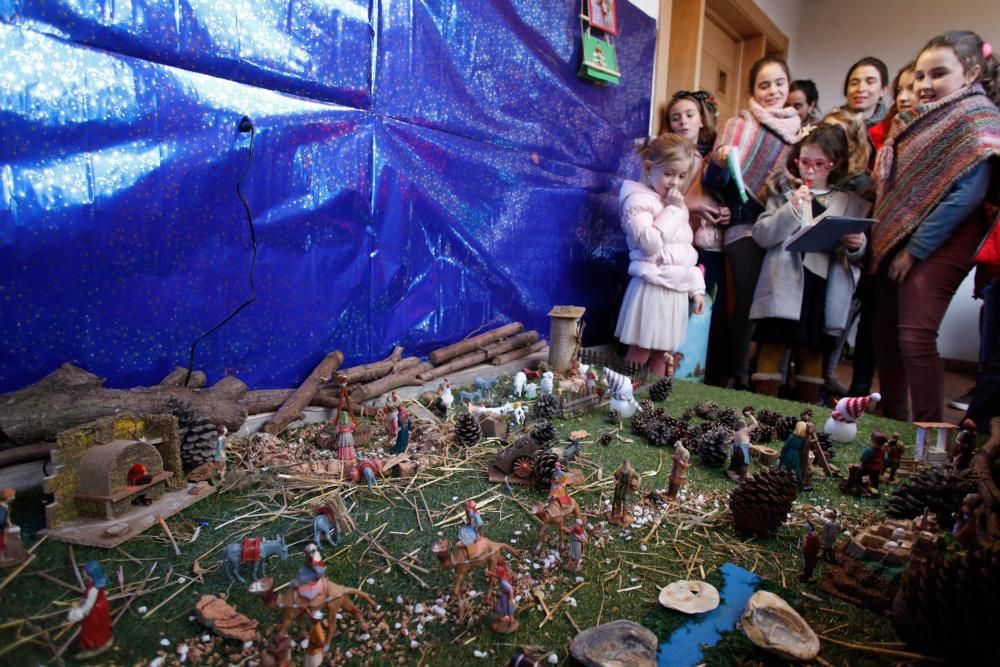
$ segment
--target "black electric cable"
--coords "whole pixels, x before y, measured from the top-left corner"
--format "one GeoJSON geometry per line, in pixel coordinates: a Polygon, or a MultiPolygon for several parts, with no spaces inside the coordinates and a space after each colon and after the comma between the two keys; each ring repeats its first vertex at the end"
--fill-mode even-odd
{"type": "Polygon", "coordinates": [[[249,228],[252,246],[252,254],[249,273],[249,281],[251,289],[251,295],[249,299],[238,307],[223,320],[207,331],[203,333],[193,341],[190,348],[189,363],[183,386],[188,386],[194,365],[195,357],[195,349],[198,343],[233,319],[239,312],[256,300],[256,290],[253,275],[257,253],[257,241],[251,213],[249,206],[241,191],[241,186],[249,172],[252,163],[255,134],[255,128],[250,118],[245,116],[240,120],[239,129],[240,133],[250,132],[250,141],[247,165],[236,186],[236,192],[245,210],[249,228]]]}

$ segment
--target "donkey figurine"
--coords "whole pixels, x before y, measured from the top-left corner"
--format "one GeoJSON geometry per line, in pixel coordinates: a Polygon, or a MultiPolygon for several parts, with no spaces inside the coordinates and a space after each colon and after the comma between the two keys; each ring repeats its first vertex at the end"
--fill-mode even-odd
{"type": "Polygon", "coordinates": [[[265,540],[261,538],[247,538],[242,541],[229,544],[224,551],[223,564],[225,572],[231,581],[235,579],[241,582],[246,583],[239,571],[240,563],[253,562],[253,579],[257,580],[262,576],[266,576],[266,558],[277,554],[281,560],[286,560],[288,556],[288,550],[285,539],[286,528],[273,540],[265,540]]]}
{"type": "Polygon", "coordinates": [[[324,535],[331,546],[334,547],[339,543],[339,532],[336,520],[332,513],[327,507],[324,506],[317,509],[313,521],[314,538],[313,543],[319,546],[321,543],[321,539],[324,535]]]}

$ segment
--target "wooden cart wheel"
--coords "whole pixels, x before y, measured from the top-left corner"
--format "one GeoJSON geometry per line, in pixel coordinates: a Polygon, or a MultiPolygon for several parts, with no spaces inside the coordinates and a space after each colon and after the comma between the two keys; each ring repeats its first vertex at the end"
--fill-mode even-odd
{"type": "Polygon", "coordinates": [[[532,457],[523,455],[516,458],[515,459],[512,464],[512,472],[518,477],[524,479],[530,479],[533,473],[534,467],[534,461],[532,457]]]}

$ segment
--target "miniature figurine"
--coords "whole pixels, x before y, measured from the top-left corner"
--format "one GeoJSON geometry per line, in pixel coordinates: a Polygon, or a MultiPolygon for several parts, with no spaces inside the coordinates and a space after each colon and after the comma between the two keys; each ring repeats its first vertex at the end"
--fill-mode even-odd
{"type": "Polygon", "coordinates": [[[439,395],[434,404],[439,414],[446,420],[449,418],[454,401],[454,397],[452,393],[450,384],[447,378],[443,378],[442,382],[438,386],[439,395]]]}
{"type": "Polygon", "coordinates": [[[576,519],[572,528],[563,527],[563,531],[569,535],[570,543],[565,569],[575,572],[582,571],[582,565],[583,547],[589,540],[584,523],[582,519],[576,519]]]}
{"type": "Polygon", "coordinates": [[[260,663],[261,667],[291,667],[291,643],[290,638],[286,635],[277,635],[271,640],[271,644],[262,654],[260,663]]]}
{"type": "Polygon", "coordinates": [[[585,374],[585,391],[587,395],[593,394],[596,390],[598,376],[594,368],[588,367],[585,374]]]}
{"type": "Polygon", "coordinates": [[[960,511],[954,514],[955,522],[952,531],[954,538],[966,549],[973,547],[977,539],[977,527],[975,521],[975,511],[982,503],[981,497],[975,493],[969,493],[963,499],[960,511]]]}
{"type": "Polygon", "coordinates": [[[518,371],[513,378],[513,395],[518,398],[521,398],[527,382],[527,375],[522,371],[518,371]]]}
{"type": "Polygon", "coordinates": [[[818,562],[821,545],[812,523],[807,520],[807,532],[802,542],[802,552],[804,564],[804,572],[799,578],[800,581],[805,582],[810,581],[813,572],[818,562]]]}
{"type": "Polygon", "coordinates": [[[225,483],[226,461],[226,456],[227,436],[228,432],[227,427],[223,425],[218,427],[218,435],[214,452],[213,460],[214,464],[214,469],[219,483],[225,483]]]}
{"type": "Polygon", "coordinates": [[[539,389],[542,395],[548,395],[553,393],[554,389],[554,375],[552,371],[546,371],[542,376],[539,389]]]}
{"type": "MultiPolygon", "coordinates": [[[[450,550],[447,542],[443,539],[436,540],[432,547],[432,551],[441,566],[445,569],[455,571],[455,582],[451,598],[457,602],[460,620],[464,618],[466,596],[462,593],[466,574],[475,569],[483,567],[487,570],[495,570],[500,564],[505,562],[504,553],[508,554],[514,558],[520,558],[520,553],[506,544],[491,541],[487,537],[482,537],[480,546],[474,556],[469,552],[463,543],[459,542],[454,550],[450,550]]],[[[492,592],[493,580],[490,579],[488,595],[492,592]]]]}
{"type": "Polygon", "coordinates": [[[817,457],[822,456],[822,449],[820,445],[816,434],[817,430],[816,426],[811,422],[806,422],[806,428],[805,443],[803,449],[801,458],[802,472],[802,490],[809,491],[813,490],[812,481],[812,460],[814,456],[817,457]]]}
{"type": "Polygon", "coordinates": [[[408,415],[404,407],[400,405],[397,409],[397,416],[396,420],[399,426],[398,431],[395,437],[395,445],[394,450],[396,454],[401,454],[406,452],[410,436],[410,432],[412,428],[412,420],[408,415]]]}
{"type": "Polygon", "coordinates": [[[607,381],[610,398],[609,403],[609,409],[618,413],[623,418],[628,418],[633,416],[635,412],[641,409],[633,394],[632,379],[605,367],[604,372],[607,381]]]}
{"type": "Polygon", "coordinates": [[[519,427],[524,424],[527,414],[527,409],[522,403],[516,403],[512,412],[516,423],[519,427]]]}
{"type": "Polygon", "coordinates": [[[970,419],[965,419],[961,426],[961,430],[957,436],[951,462],[958,471],[965,470],[970,466],[972,457],[976,449],[976,424],[970,419]]]}
{"type": "Polygon", "coordinates": [[[781,450],[779,461],[779,467],[787,469],[793,472],[796,476],[801,484],[804,478],[803,471],[803,464],[802,460],[804,453],[805,445],[805,441],[808,436],[808,427],[807,423],[803,421],[798,421],[792,435],[788,436],[781,450]]]}
{"type": "Polygon", "coordinates": [[[317,508],[315,512],[313,521],[314,541],[317,545],[321,543],[321,540],[324,535],[331,546],[336,546],[339,541],[339,532],[336,518],[333,511],[327,503],[317,508]]]}
{"type": "Polygon", "coordinates": [[[356,460],[357,464],[351,469],[351,477],[354,482],[359,482],[363,476],[370,490],[377,484],[377,479],[376,475],[382,475],[381,461],[368,459],[363,455],[358,455],[356,460]]]}
{"type": "Polygon", "coordinates": [[[281,560],[287,560],[288,552],[284,529],[275,540],[264,540],[259,537],[245,539],[241,542],[235,542],[228,545],[224,551],[223,562],[223,568],[230,580],[234,579],[245,582],[239,571],[240,565],[244,563],[254,563],[253,578],[257,579],[260,571],[266,577],[266,558],[277,554],[281,560]]]}
{"type": "Polygon", "coordinates": [[[112,646],[113,640],[109,603],[106,594],[107,581],[102,566],[97,561],[91,560],[86,563],[84,568],[88,581],[84,596],[79,605],[69,609],[68,620],[74,623],[82,622],[79,643],[80,652],[76,655],[76,659],[81,660],[96,656],[112,646]]]}
{"type": "Polygon", "coordinates": [[[871,403],[880,401],[881,397],[879,393],[873,393],[868,396],[854,397],[844,397],[839,400],[825,424],[824,431],[829,434],[834,441],[842,443],[852,442],[856,438],[857,430],[856,421],[864,414],[871,403]]]}
{"type": "Polygon", "coordinates": [[[470,500],[465,503],[465,525],[459,528],[458,535],[459,539],[457,545],[465,547],[467,553],[469,558],[475,558],[479,551],[482,544],[483,535],[482,530],[484,523],[474,500],[470,500]]]}
{"type": "Polygon", "coordinates": [[[316,544],[310,543],[303,549],[306,556],[306,562],[296,573],[290,583],[291,588],[295,590],[300,596],[308,600],[314,599],[323,585],[326,569],[325,563],[316,544]]]}
{"type": "Polygon", "coordinates": [[[27,559],[29,554],[22,547],[20,528],[12,523],[11,519],[10,504],[16,496],[16,490],[12,488],[5,488],[0,491],[0,566],[16,565],[27,559]]]}
{"type": "Polygon", "coordinates": [[[322,610],[317,609],[312,612],[313,625],[308,637],[308,646],[306,649],[306,655],[303,663],[305,667],[321,667],[324,663],[324,657],[329,648],[329,643],[323,625],[322,620],[324,616],[322,610]]]}
{"type": "Polygon", "coordinates": [[[537,398],[538,394],[538,387],[537,383],[532,382],[525,385],[525,398],[528,400],[533,400],[537,398]]]}
{"type": "Polygon", "coordinates": [[[514,600],[514,591],[508,570],[504,563],[500,562],[493,571],[488,569],[485,573],[488,578],[498,580],[500,590],[496,608],[499,618],[491,625],[494,631],[503,634],[508,634],[517,630],[520,624],[514,617],[516,610],[514,600]]]}
{"type": "Polygon", "coordinates": [[[895,481],[896,474],[901,464],[902,458],[905,452],[905,446],[901,441],[899,432],[893,432],[890,439],[887,444],[887,467],[889,471],[888,481],[892,482],[895,481]]]}
{"type": "Polygon", "coordinates": [[[324,608],[328,624],[328,643],[336,633],[336,620],[350,614],[357,618],[361,632],[367,632],[369,627],[361,611],[355,604],[356,599],[364,600],[372,608],[376,608],[376,602],[371,596],[361,590],[340,585],[327,578],[317,576],[315,568],[307,564],[295,576],[288,587],[276,591],[270,578],[256,581],[249,589],[250,593],[259,597],[266,607],[279,609],[282,614],[282,621],[275,635],[279,636],[286,635],[292,622],[298,619],[311,620],[311,611],[324,608]]]}
{"type": "Polygon", "coordinates": [[[499,376],[495,376],[487,379],[479,377],[474,378],[474,384],[475,390],[490,398],[492,401],[493,390],[499,380],[499,376]]]}
{"type": "Polygon", "coordinates": [[[392,391],[389,398],[387,399],[385,408],[386,412],[385,424],[387,433],[393,438],[397,436],[403,421],[405,421],[406,412],[396,392],[392,391]],[[400,415],[399,409],[403,407],[403,413],[400,415]]]}
{"type": "Polygon", "coordinates": [[[736,428],[733,438],[731,461],[727,474],[732,481],[746,482],[750,459],[750,435],[758,426],[752,410],[748,409],[743,412],[746,419],[737,419],[736,428]]]}
{"type": "Polygon", "coordinates": [[[860,459],[862,472],[868,475],[869,479],[869,486],[878,492],[879,486],[880,477],[884,469],[887,458],[887,453],[885,449],[887,438],[880,432],[876,431],[871,434],[871,444],[863,450],[860,459]]]}
{"type": "Polygon", "coordinates": [[[685,485],[687,478],[687,471],[690,465],[690,454],[688,449],[684,446],[683,441],[677,441],[672,459],[672,467],[669,478],[669,486],[667,494],[667,498],[672,500],[677,498],[678,491],[685,485]]]}
{"type": "Polygon", "coordinates": [[[614,473],[615,485],[611,511],[607,516],[607,521],[622,526],[626,526],[632,523],[632,515],[625,512],[625,505],[627,494],[638,490],[641,480],[639,475],[627,458],[623,463],[614,473]]]}
{"type": "Polygon", "coordinates": [[[823,529],[822,542],[823,556],[828,562],[833,563],[837,562],[834,552],[834,547],[838,536],[842,527],[838,520],[838,513],[836,509],[831,509],[824,523],[823,529]]]}
{"type": "Polygon", "coordinates": [[[474,404],[480,404],[484,401],[481,391],[475,391],[469,392],[465,391],[459,391],[459,400],[468,404],[470,407],[474,404]]]}
{"type": "Polygon", "coordinates": [[[557,503],[564,506],[570,504],[571,499],[567,493],[568,477],[565,471],[562,460],[556,460],[550,482],[549,498],[550,502],[557,503]]]}
{"type": "Polygon", "coordinates": [[[337,458],[342,461],[354,461],[356,458],[356,452],[354,446],[353,432],[355,424],[348,410],[341,410],[337,426],[337,431],[336,444],[338,451],[337,458]]]}

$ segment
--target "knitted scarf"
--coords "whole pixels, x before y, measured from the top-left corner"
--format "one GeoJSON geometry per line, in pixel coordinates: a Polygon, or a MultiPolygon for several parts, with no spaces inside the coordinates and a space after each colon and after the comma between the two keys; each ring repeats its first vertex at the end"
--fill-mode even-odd
{"type": "Polygon", "coordinates": [[[738,147],[740,154],[743,177],[749,193],[761,206],[767,201],[767,179],[773,169],[783,164],[789,145],[795,142],[800,130],[800,120],[794,108],[788,107],[774,110],[766,109],[751,98],[748,110],[729,120],[716,142],[715,149],[725,146],[738,147]]]}
{"type": "Polygon", "coordinates": [[[869,269],[873,274],[885,258],[905,239],[910,236],[946,195],[955,183],[983,161],[1000,155],[1000,111],[986,95],[982,87],[978,84],[962,89],[940,100],[897,115],[883,147],[878,154],[874,173],[877,190],[877,200],[874,216],[877,220],[872,229],[872,259],[869,269]]]}

